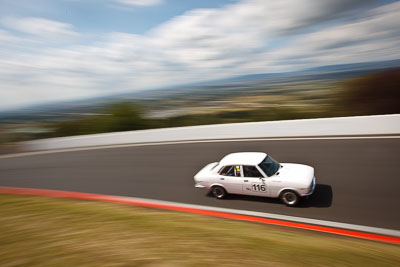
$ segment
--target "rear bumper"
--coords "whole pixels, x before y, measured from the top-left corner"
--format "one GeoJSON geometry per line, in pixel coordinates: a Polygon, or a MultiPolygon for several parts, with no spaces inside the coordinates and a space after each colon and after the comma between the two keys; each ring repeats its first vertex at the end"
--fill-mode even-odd
{"type": "Polygon", "coordinates": [[[201,188],[199,189],[206,188],[206,186],[199,184],[195,184],[195,188],[201,188]]]}

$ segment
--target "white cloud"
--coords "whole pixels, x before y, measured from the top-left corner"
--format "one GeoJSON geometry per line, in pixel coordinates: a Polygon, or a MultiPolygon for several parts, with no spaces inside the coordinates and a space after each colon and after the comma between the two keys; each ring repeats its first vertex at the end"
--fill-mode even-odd
{"type": "Polygon", "coordinates": [[[268,51],[269,56],[274,53],[278,61],[288,60],[297,61],[308,60],[314,65],[322,65],[339,64],[355,62],[396,59],[400,58],[400,31],[396,24],[400,11],[400,3],[397,2],[366,12],[362,18],[356,21],[346,23],[323,28],[317,31],[299,36],[293,41],[280,48],[274,50],[268,51]]]}
{"type": "Polygon", "coordinates": [[[164,0],[114,0],[115,2],[127,5],[136,6],[149,6],[158,5],[164,2],[164,0]]]}
{"type": "Polygon", "coordinates": [[[5,43],[10,43],[14,42],[18,40],[18,38],[17,38],[8,32],[4,30],[0,29],[0,43],[4,44],[5,43]]]}
{"type": "Polygon", "coordinates": [[[286,0],[278,1],[249,0],[229,5],[221,9],[197,9],[175,18],[152,30],[148,36],[154,40],[157,46],[177,62],[185,65],[189,68],[218,68],[231,64],[233,70],[236,64],[250,60],[257,60],[257,52],[266,50],[281,38],[284,38],[289,35],[293,36],[327,21],[343,16],[351,8],[363,7],[371,1],[350,0],[338,0],[334,1],[322,0],[286,0]]]}
{"type": "Polygon", "coordinates": [[[18,18],[9,16],[1,19],[1,23],[5,26],[11,29],[25,33],[47,38],[72,37],[78,34],[72,29],[73,27],[69,24],[43,18],[33,17],[18,18]]]}
{"type": "MultiPolygon", "coordinates": [[[[282,2],[275,1],[247,0],[218,9],[201,9],[193,10],[175,18],[153,29],[144,35],[121,33],[111,33],[103,37],[101,41],[87,45],[68,46],[58,49],[45,47],[39,48],[32,53],[0,50],[0,106],[4,108],[23,102],[24,104],[42,101],[64,100],[110,93],[116,93],[210,80],[245,74],[288,71],[322,65],[393,59],[400,58],[400,34],[397,21],[400,14],[400,1],[374,9],[368,9],[365,5],[368,1],[286,0],[282,2]],[[348,12],[357,12],[356,18],[350,16],[348,12]]],[[[9,33],[0,30],[0,38],[10,39],[9,33]]],[[[73,32],[69,24],[61,29],[73,32]]]]}

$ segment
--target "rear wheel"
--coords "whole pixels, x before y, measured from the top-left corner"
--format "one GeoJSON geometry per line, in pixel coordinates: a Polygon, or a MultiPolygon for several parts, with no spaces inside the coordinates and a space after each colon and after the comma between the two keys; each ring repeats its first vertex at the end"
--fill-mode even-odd
{"type": "Polygon", "coordinates": [[[223,187],[219,186],[215,186],[212,188],[212,192],[214,196],[218,199],[222,199],[226,197],[227,193],[226,191],[223,187]]]}
{"type": "Polygon", "coordinates": [[[295,206],[299,203],[300,199],[300,196],[295,192],[291,190],[286,190],[282,192],[280,196],[280,200],[287,206],[295,206]]]}

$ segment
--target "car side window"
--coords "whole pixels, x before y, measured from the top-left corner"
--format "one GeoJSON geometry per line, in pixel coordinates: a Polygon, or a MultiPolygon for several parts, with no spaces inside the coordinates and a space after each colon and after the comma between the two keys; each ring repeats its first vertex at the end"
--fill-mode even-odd
{"type": "Polygon", "coordinates": [[[258,177],[263,177],[263,176],[258,170],[255,166],[243,166],[244,177],[255,177],[260,178],[258,177]]]}
{"type": "Polygon", "coordinates": [[[240,166],[226,166],[222,168],[219,174],[225,176],[234,176],[239,177],[241,176],[240,171],[240,166]]]}
{"type": "Polygon", "coordinates": [[[233,166],[226,166],[222,168],[220,172],[220,175],[227,176],[235,176],[234,170],[233,166]]]}

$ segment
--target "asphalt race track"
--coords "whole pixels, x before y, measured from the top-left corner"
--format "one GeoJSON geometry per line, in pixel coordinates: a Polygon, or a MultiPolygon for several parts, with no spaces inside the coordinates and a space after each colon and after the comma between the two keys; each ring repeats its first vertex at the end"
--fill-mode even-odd
{"type": "Polygon", "coordinates": [[[146,198],[229,208],[264,212],[318,219],[400,230],[400,214],[399,210],[400,198],[400,139],[396,138],[383,139],[315,140],[287,140],[172,144],[61,152],[0,159],[0,186],[12,186],[64,190],[146,198]],[[298,207],[288,208],[275,199],[241,196],[232,196],[224,200],[217,200],[208,195],[206,191],[194,188],[193,175],[207,163],[217,161],[228,153],[242,151],[265,151],[281,162],[294,162],[314,166],[318,185],[315,193],[298,207]]]}

